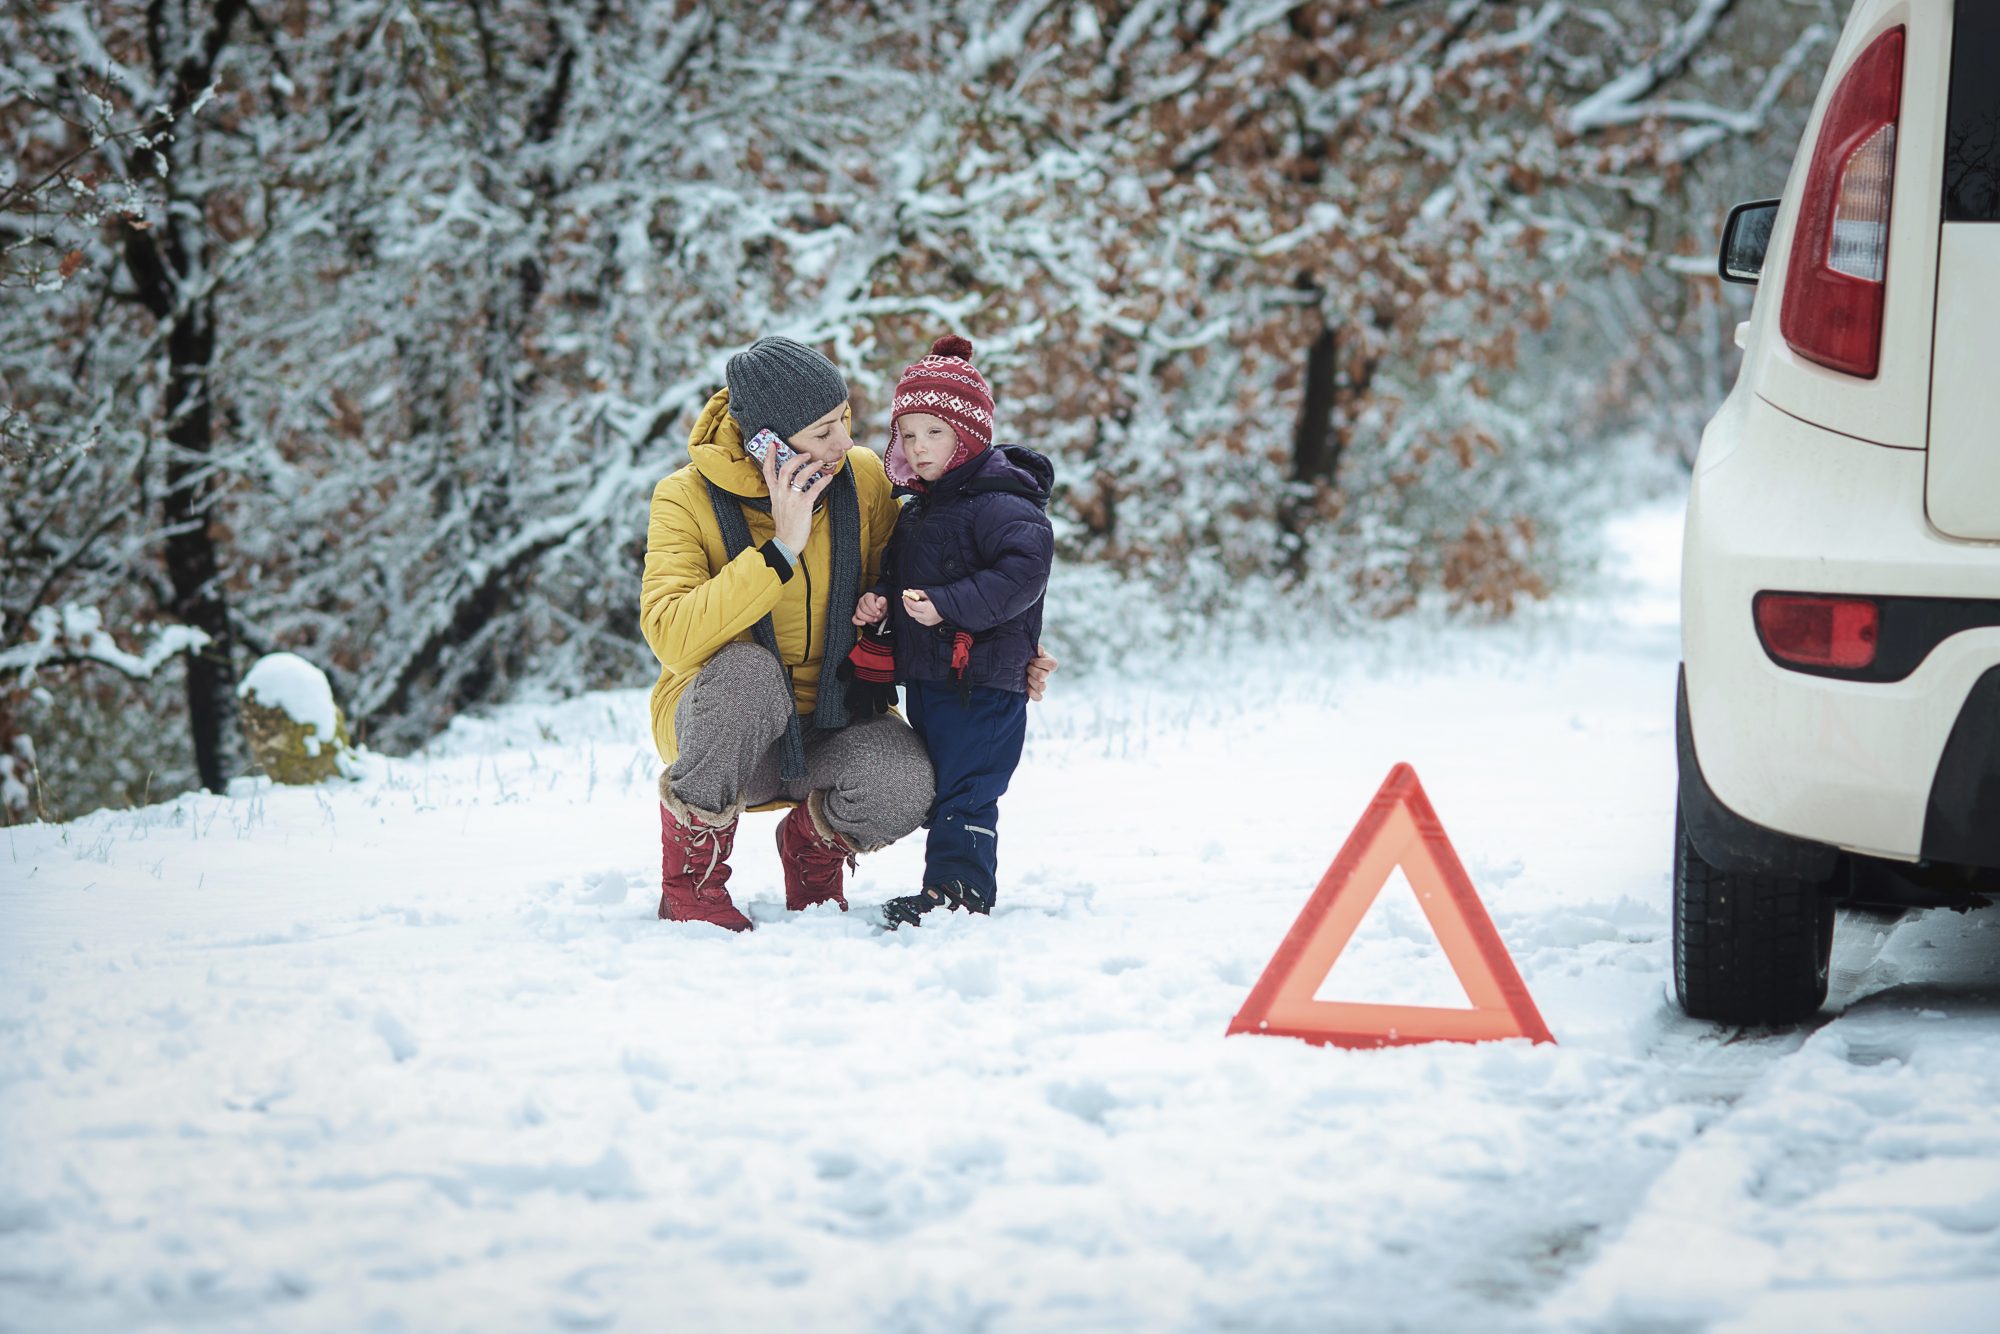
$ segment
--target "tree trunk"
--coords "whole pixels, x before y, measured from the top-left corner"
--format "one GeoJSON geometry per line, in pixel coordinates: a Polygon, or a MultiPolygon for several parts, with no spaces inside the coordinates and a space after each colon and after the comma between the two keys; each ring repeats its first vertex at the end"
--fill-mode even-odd
{"type": "MultiPolygon", "coordinates": [[[[162,224],[150,229],[127,225],[123,255],[138,299],[168,331],[167,440],[164,559],[171,591],[170,616],[207,634],[210,642],[187,657],[186,688],[192,742],[201,783],[211,791],[223,791],[241,763],[236,719],[233,621],[223,587],[220,552],[209,514],[218,490],[213,472],[215,324],[212,294],[186,292],[191,256],[201,256],[201,273],[209,272],[215,254],[204,231],[202,199],[182,195],[183,167],[199,158],[199,129],[189,124],[190,134],[163,137],[140,150],[135,159],[142,170],[156,166],[168,184],[169,206],[162,224]]],[[[175,47],[161,6],[150,7],[147,33],[153,66],[177,116],[186,117],[195,98],[209,85],[235,20],[245,10],[246,0],[218,0],[202,40],[175,47]]]]}
{"type": "Polygon", "coordinates": [[[208,634],[209,643],[186,657],[186,689],[192,738],[201,784],[220,793],[239,767],[240,748],[236,743],[236,716],[233,624],[221,577],[221,560],[208,518],[215,491],[213,476],[208,470],[213,444],[213,408],[210,383],[214,346],[212,312],[205,301],[183,314],[170,335],[170,378],[167,401],[171,454],[166,467],[167,489],[162,504],[168,533],[164,555],[173,596],[173,617],[208,634]]]}
{"type": "Polygon", "coordinates": [[[125,260],[139,297],[161,322],[168,322],[168,381],[165,399],[168,451],[162,513],[166,534],[163,556],[172,597],[166,614],[209,635],[209,644],[187,655],[186,687],[191,735],[200,780],[207,789],[222,792],[238,767],[239,748],[235,743],[234,627],[221,579],[221,559],[208,516],[216,488],[210,465],[214,442],[211,378],[215,346],[212,304],[204,298],[178,310],[176,274],[184,271],[177,224],[169,223],[159,241],[152,232],[126,231],[125,260]]]}
{"type": "Polygon", "coordinates": [[[1334,326],[1326,323],[1307,350],[1301,408],[1294,431],[1292,480],[1309,485],[1335,481],[1340,455],[1339,441],[1334,432],[1334,416],[1337,398],[1336,368],[1337,336],[1334,326]]]}
{"type": "Polygon", "coordinates": [[[1291,477],[1277,517],[1286,539],[1286,567],[1294,577],[1304,573],[1308,536],[1318,511],[1318,488],[1335,480],[1340,458],[1340,440],[1334,429],[1338,394],[1336,357],[1338,346],[1336,327],[1325,321],[1306,351],[1301,403],[1293,436],[1291,477]]]}

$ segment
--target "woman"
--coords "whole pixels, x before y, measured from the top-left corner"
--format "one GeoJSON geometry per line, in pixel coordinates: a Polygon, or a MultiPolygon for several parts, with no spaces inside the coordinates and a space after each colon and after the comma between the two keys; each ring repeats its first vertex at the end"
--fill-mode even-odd
{"type": "MultiPolygon", "coordinates": [[[[844,874],[857,854],[884,847],[920,825],[933,799],[933,776],[924,746],[895,714],[850,715],[834,674],[856,641],[852,617],[861,591],[874,584],[897,511],[880,458],[852,447],[847,387],[837,368],[819,352],[789,339],[766,337],[729,359],[725,387],[711,398],[690,433],[690,463],[658,483],[653,494],[641,598],[641,627],[663,668],[652,695],[652,730],[666,768],[660,779],[663,862],[661,918],[751,929],[728,895],[729,860],[741,811],[793,807],[776,832],[790,910],[834,900],[845,911],[844,874]],[[766,428],[798,454],[781,466],[772,449],[759,464],[744,443],[766,428]]],[[[1043,654],[1030,666],[1031,694],[1038,698],[1055,661],[1043,654]]]]}

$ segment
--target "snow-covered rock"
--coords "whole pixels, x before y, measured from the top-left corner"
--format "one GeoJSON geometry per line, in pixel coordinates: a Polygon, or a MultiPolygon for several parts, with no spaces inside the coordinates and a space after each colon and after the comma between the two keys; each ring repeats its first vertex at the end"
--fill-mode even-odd
{"type": "Polygon", "coordinates": [[[280,652],[261,657],[238,686],[239,708],[254,764],[278,783],[307,786],[338,776],[356,776],[350,756],[351,744],[328,679],[320,669],[296,653],[280,652]]]}

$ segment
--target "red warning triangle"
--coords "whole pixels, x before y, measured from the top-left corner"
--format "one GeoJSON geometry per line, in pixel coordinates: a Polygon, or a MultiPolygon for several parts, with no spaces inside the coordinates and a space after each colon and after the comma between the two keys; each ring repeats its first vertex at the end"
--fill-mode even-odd
{"type": "Polygon", "coordinates": [[[1390,773],[1230,1025],[1227,1033],[1260,1033],[1346,1047],[1375,1047],[1443,1040],[1475,1042],[1524,1036],[1541,1043],[1554,1041],[1435,814],[1412,767],[1399,763],[1390,773]],[[1401,867],[1473,1006],[1469,1008],[1329,1002],[1313,999],[1344,947],[1397,866],[1401,867]]]}

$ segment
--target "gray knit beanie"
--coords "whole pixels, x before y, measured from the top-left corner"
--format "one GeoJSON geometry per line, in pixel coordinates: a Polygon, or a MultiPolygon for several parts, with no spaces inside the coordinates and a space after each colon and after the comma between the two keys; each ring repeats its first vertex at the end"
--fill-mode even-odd
{"type": "Polygon", "coordinates": [[[766,336],[730,358],[726,365],[729,411],[746,437],[768,427],[787,440],[849,399],[849,390],[840,372],[826,356],[802,343],[779,336],[766,336]]]}

